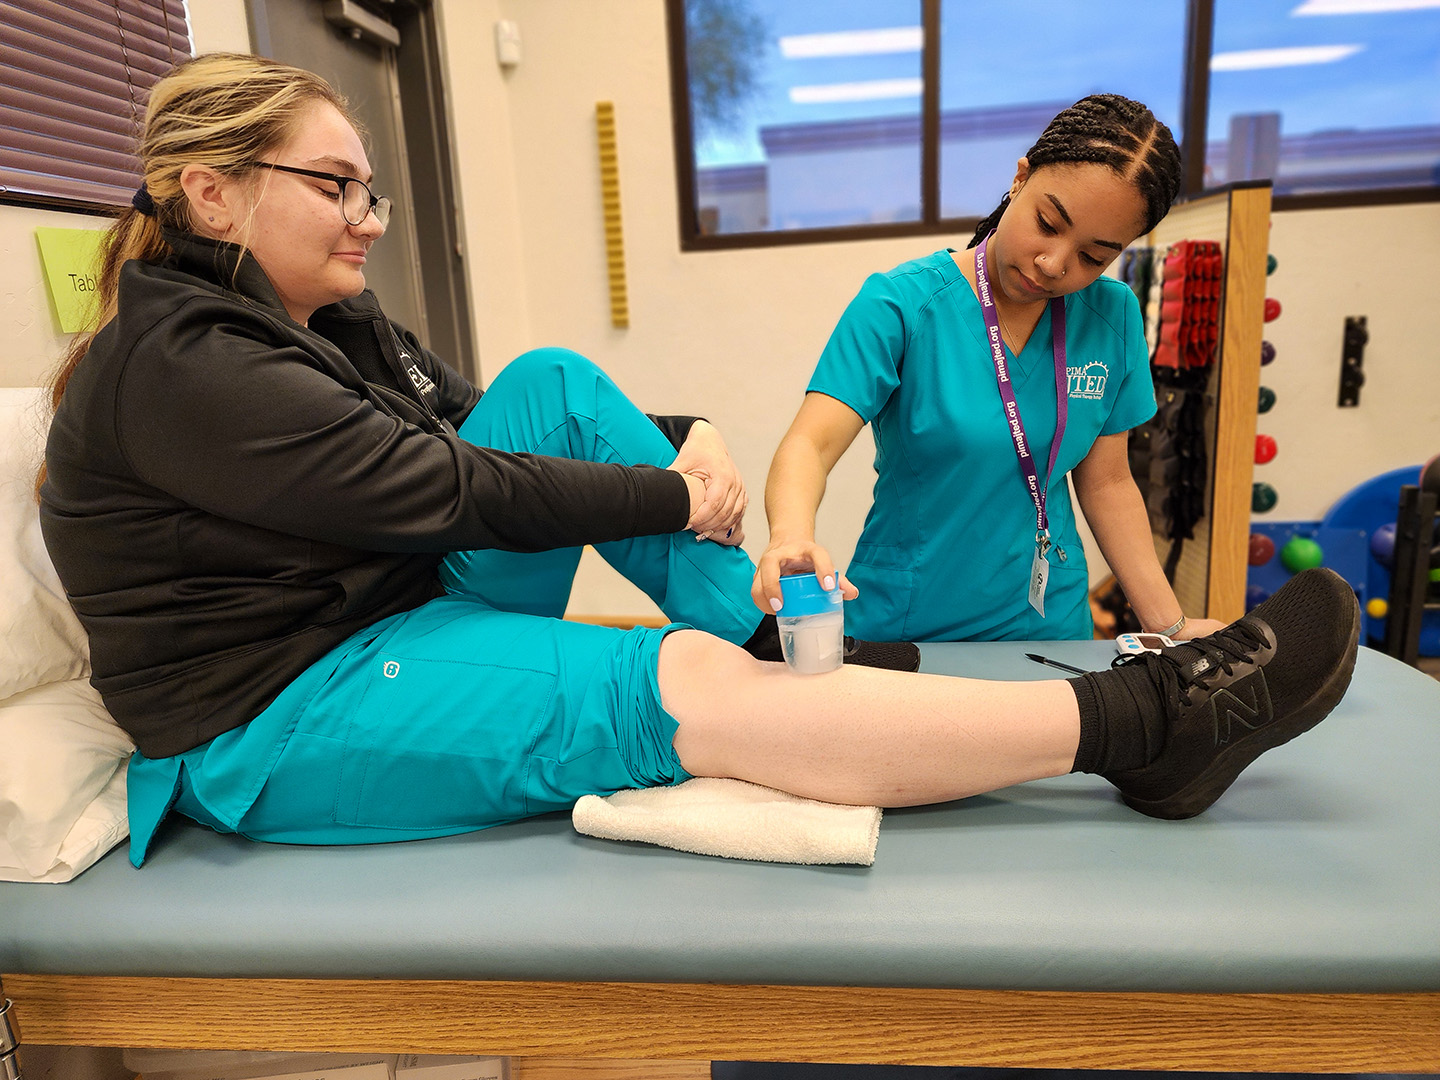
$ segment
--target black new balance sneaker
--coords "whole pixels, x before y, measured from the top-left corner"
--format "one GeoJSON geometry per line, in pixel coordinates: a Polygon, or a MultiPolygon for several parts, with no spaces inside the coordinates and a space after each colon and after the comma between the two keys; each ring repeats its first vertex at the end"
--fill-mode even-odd
{"type": "Polygon", "coordinates": [[[920,664],[920,649],[912,642],[874,642],[845,636],[843,640],[844,648],[844,663],[855,665],[910,672],[918,672],[920,664]]]}
{"type": "Polygon", "coordinates": [[[1159,687],[1169,723],[1165,746],[1151,765],[1105,774],[1129,806],[1152,817],[1171,819],[1189,818],[1209,808],[1254,759],[1317,725],[1342,698],[1351,680],[1357,653],[1360,616],[1356,595],[1340,575],[1324,568],[1302,571],[1240,620],[1212,635],[1154,653],[1125,657],[1122,662],[1145,664],[1159,687]]]}

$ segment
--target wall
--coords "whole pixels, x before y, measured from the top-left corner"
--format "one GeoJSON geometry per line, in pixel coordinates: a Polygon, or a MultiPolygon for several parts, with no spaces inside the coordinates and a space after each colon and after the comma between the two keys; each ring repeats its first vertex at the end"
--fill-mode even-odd
{"type": "Polygon", "coordinates": [[[5,329],[6,348],[0,352],[0,385],[13,386],[35,385],[42,382],[69,342],[69,335],[62,334],[44,282],[43,265],[33,231],[38,227],[65,228],[105,228],[106,218],[0,205],[0,317],[5,329]]]}
{"type": "Polygon", "coordinates": [[[1270,482],[1278,491],[1278,505],[1265,517],[1277,520],[1319,519],[1337,499],[1358,483],[1381,472],[1419,463],[1440,452],[1440,342],[1434,330],[1435,305],[1428,271],[1440,249],[1440,203],[1405,206],[1290,212],[1273,215],[1271,249],[1279,263],[1269,282],[1268,295],[1282,302],[1281,316],[1266,326],[1265,337],[1276,346],[1276,360],[1261,370],[1261,383],[1275,390],[1277,401],[1271,411],[1259,417],[1259,431],[1275,436],[1279,450],[1273,463],[1256,467],[1256,479],[1270,482]],[[1346,316],[1367,316],[1370,339],[1365,352],[1365,382],[1356,408],[1337,407],[1343,330],[1346,316]]]}
{"type": "MultiPolygon", "coordinates": [[[[448,41],[467,43],[449,54],[453,120],[474,276],[482,373],[487,378],[525,346],[560,343],[584,352],[605,367],[649,411],[700,412],[719,424],[752,489],[747,546],[759,552],[767,536],[760,501],[769,458],[801,399],[806,380],[836,318],[867,273],[966,238],[942,237],[700,253],[679,252],[664,9],[658,0],[441,0],[448,41]],[[600,99],[615,102],[632,327],[610,328],[593,114],[600,99]],[[493,60],[493,21],[515,19],[522,32],[523,61],[503,75],[493,60]]],[[[1265,330],[1280,356],[1263,374],[1280,401],[1260,426],[1279,440],[1279,458],[1257,471],[1281,492],[1274,516],[1315,517],[1360,478],[1440,452],[1440,394],[1434,393],[1434,359],[1419,252],[1440,251],[1440,204],[1276,214],[1272,247],[1280,266],[1269,282],[1285,313],[1265,330]],[[1345,314],[1369,314],[1368,382],[1358,410],[1336,410],[1341,330],[1345,314]]],[[[833,474],[819,533],[842,560],[853,548],[869,498],[871,448],[864,434],[833,474]]],[[[636,613],[654,609],[636,592],[588,559],[575,588],[572,611],[636,613]]]]}

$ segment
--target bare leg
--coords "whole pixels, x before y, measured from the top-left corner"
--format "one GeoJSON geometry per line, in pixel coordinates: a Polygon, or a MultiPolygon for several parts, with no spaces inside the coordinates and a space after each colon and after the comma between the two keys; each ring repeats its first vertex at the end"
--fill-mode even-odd
{"type": "Polygon", "coordinates": [[[1063,682],[993,682],[849,667],[821,676],[794,676],[781,664],[759,662],[738,647],[694,630],[670,633],[660,650],[659,681],[663,705],[680,723],[673,743],[685,769],[696,776],[734,777],[819,800],[864,805],[899,806],[949,801],[1024,781],[1068,773],[1074,761],[1079,739],[1079,714],[1074,692],[1063,682]]]}

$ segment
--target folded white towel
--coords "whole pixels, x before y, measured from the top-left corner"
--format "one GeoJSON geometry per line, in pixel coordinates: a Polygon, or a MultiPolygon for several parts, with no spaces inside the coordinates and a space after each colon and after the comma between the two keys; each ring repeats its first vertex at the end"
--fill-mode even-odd
{"type": "Polygon", "coordinates": [[[675,786],[621,791],[607,797],[585,795],[576,803],[571,817],[576,831],[605,839],[641,841],[694,853],[760,861],[812,864],[873,865],[881,816],[879,807],[841,805],[808,800],[784,792],[734,779],[694,778],[675,786]]]}

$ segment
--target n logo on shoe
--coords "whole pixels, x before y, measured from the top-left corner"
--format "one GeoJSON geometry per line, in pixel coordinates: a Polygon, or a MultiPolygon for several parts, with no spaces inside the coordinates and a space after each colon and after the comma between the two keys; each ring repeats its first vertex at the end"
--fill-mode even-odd
{"type": "Polygon", "coordinates": [[[1252,731],[1264,726],[1273,718],[1273,709],[1263,669],[1258,669],[1249,676],[1228,687],[1216,690],[1209,699],[1216,745],[1225,745],[1233,738],[1237,724],[1246,731],[1252,731]]]}

